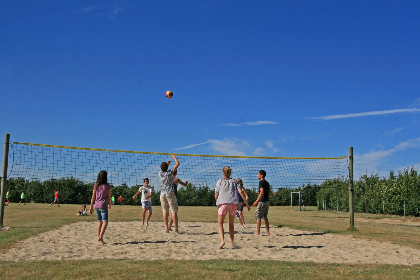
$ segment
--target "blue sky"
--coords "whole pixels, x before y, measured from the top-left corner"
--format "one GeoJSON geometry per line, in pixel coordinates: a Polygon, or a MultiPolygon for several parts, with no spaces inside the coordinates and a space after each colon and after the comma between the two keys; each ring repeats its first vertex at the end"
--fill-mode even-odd
{"type": "Polygon", "coordinates": [[[354,147],[356,176],[375,173],[386,176],[390,170],[399,171],[411,166],[420,167],[420,3],[416,1],[126,1],[39,1],[1,0],[0,5],[0,120],[0,133],[10,133],[12,141],[97,148],[171,153],[289,157],[340,157],[348,154],[348,147],[354,147]],[[167,90],[174,91],[172,100],[164,97],[167,90]]]}

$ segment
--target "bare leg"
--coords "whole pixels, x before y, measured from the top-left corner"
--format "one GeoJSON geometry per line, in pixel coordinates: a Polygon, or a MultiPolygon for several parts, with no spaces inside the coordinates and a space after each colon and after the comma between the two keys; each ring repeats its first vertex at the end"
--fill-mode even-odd
{"type": "Polygon", "coordinates": [[[99,241],[103,243],[101,244],[106,244],[106,242],[104,242],[103,237],[108,224],[108,222],[102,222],[102,225],[100,235],[100,239],[99,241]]]}
{"type": "Polygon", "coordinates": [[[102,221],[98,221],[97,232],[97,238],[99,242],[100,240],[100,236],[102,225],[102,221]]]}
{"type": "Polygon", "coordinates": [[[261,220],[257,220],[257,232],[253,235],[260,235],[261,220]]]}
{"type": "Polygon", "coordinates": [[[171,228],[173,223],[172,212],[169,218],[170,219],[169,222],[168,228],[171,232],[172,229],[171,228]]]}
{"type": "Polygon", "coordinates": [[[269,230],[269,223],[268,219],[266,220],[264,220],[266,228],[266,234],[264,235],[270,235],[269,230]]]}
{"type": "Polygon", "coordinates": [[[178,233],[179,233],[178,228],[178,219],[177,212],[173,213],[172,214],[172,218],[174,222],[175,232],[178,233]]]}
{"type": "Polygon", "coordinates": [[[163,213],[164,229],[166,233],[169,233],[168,224],[168,213],[163,213]]]}
{"type": "Polygon", "coordinates": [[[146,208],[143,208],[142,215],[142,224],[144,227],[145,216],[146,212],[146,208]]]}
{"type": "Polygon", "coordinates": [[[244,216],[242,211],[238,211],[240,216],[240,220],[242,227],[246,228],[247,227],[244,220],[244,216]]]}
{"type": "Polygon", "coordinates": [[[150,210],[149,212],[146,223],[147,225],[148,227],[149,225],[149,221],[152,215],[152,213],[150,210]]]}
{"type": "Polygon", "coordinates": [[[234,239],[234,224],[235,214],[234,216],[230,216],[229,214],[229,231],[231,246],[231,248],[235,248],[234,241],[233,243],[234,239]]]}
{"type": "Polygon", "coordinates": [[[223,225],[225,216],[223,216],[219,214],[218,217],[218,225],[219,235],[221,242],[220,246],[219,244],[219,249],[222,249],[225,244],[224,239],[224,230],[223,225]]]}

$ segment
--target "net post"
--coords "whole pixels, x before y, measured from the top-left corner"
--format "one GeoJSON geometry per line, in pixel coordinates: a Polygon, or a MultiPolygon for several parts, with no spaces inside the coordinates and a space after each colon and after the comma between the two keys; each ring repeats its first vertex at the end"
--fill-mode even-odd
{"type": "Polygon", "coordinates": [[[3,169],[1,181],[1,185],[0,206],[0,228],[4,227],[3,226],[4,211],[5,203],[6,188],[7,180],[7,170],[8,164],[9,148],[9,144],[10,134],[5,134],[4,148],[3,157],[3,169]]]}
{"type": "Polygon", "coordinates": [[[291,192],[291,211],[293,211],[293,192],[291,192]]]}
{"type": "Polygon", "coordinates": [[[299,191],[299,211],[303,211],[301,209],[301,191],[299,191]]]}
{"type": "Polygon", "coordinates": [[[353,200],[354,196],[353,175],[353,165],[354,161],[353,156],[353,147],[349,147],[349,202],[350,222],[350,229],[353,229],[354,227],[354,204],[353,200]]]}

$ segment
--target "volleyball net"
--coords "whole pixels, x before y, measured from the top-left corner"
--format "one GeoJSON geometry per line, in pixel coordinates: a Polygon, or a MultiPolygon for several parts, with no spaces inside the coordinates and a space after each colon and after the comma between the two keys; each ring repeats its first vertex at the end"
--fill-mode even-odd
{"type": "MultiPolygon", "coordinates": [[[[160,190],[161,184],[158,175],[161,163],[171,160],[170,167],[174,166],[174,161],[170,157],[171,153],[162,153],[85,148],[27,143],[14,142],[10,145],[8,178],[22,178],[41,181],[71,177],[87,183],[95,182],[99,171],[104,170],[108,172],[108,182],[115,186],[125,184],[129,187],[143,185],[143,179],[147,177],[156,190],[160,190]]],[[[258,181],[257,174],[259,170],[265,170],[267,174],[266,178],[274,190],[281,188],[294,188],[309,184],[314,185],[319,185],[326,181],[336,179],[347,180],[349,176],[349,164],[347,156],[335,158],[266,157],[227,156],[209,155],[175,154],[179,160],[178,177],[183,181],[188,180],[195,188],[206,186],[213,190],[218,179],[222,178],[222,170],[224,166],[230,166],[232,170],[232,178],[241,178],[246,188],[258,188],[258,181]]]]}

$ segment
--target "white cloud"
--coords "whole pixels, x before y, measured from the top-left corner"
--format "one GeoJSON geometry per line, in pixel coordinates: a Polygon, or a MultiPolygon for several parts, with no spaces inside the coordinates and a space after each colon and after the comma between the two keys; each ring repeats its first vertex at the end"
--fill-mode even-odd
{"type": "Polygon", "coordinates": [[[118,16],[120,13],[120,12],[124,10],[125,9],[121,6],[115,6],[113,10],[111,12],[110,19],[115,19],[117,15],[118,16]]]}
{"type": "Polygon", "coordinates": [[[194,144],[178,148],[174,148],[174,150],[179,150],[188,149],[198,146],[210,143],[210,141],[206,141],[208,142],[198,143],[200,144],[194,144]]]}
{"type": "Polygon", "coordinates": [[[265,145],[269,148],[273,148],[274,144],[272,140],[267,140],[265,143],[265,145]]]}
{"type": "MultiPolygon", "coordinates": [[[[259,156],[265,155],[268,150],[262,147],[258,147],[254,148],[249,142],[239,139],[235,138],[230,138],[222,140],[213,139],[209,139],[208,141],[176,148],[173,150],[184,150],[193,148],[199,146],[208,144],[210,149],[217,152],[221,155],[234,156],[247,156],[247,152],[254,155],[259,156]]],[[[281,150],[276,148],[273,146],[275,142],[271,140],[267,140],[264,144],[269,149],[270,153],[275,153],[281,150]]]]}
{"type": "Polygon", "coordinates": [[[231,127],[236,126],[252,126],[263,125],[274,124],[278,124],[278,122],[268,121],[256,121],[252,122],[248,122],[234,123],[218,124],[220,126],[227,126],[231,127]]]}
{"type": "Polygon", "coordinates": [[[402,130],[404,127],[399,127],[391,131],[387,131],[386,134],[388,135],[392,135],[402,130]]]}
{"type": "Polygon", "coordinates": [[[257,121],[253,122],[244,122],[245,125],[255,126],[256,125],[261,125],[274,124],[278,124],[278,122],[266,121],[257,121]]]}
{"type": "Polygon", "coordinates": [[[413,169],[420,170],[420,161],[419,163],[415,163],[411,165],[407,166],[401,166],[397,168],[396,167],[395,174],[399,174],[397,172],[403,171],[409,169],[407,170],[411,170],[412,166],[413,167],[415,168],[413,169]]]}
{"type": "Polygon", "coordinates": [[[244,141],[237,141],[236,139],[232,140],[224,139],[226,140],[209,140],[212,149],[225,155],[232,156],[247,156],[245,152],[244,152],[239,149],[248,148],[250,146],[248,142],[244,141]]]}
{"type": "Polygon", "coordinates": [[[222,155],[235,156],[247,156],[245,152],[242,150],[248,150],[250,149],[250,145],[247,141],[240,140],[233,138],[235,139],[227,139],[221,140],[211,139],[207,141],[202,143],[194,144],[178,148],[173,149],[176,150],[180,150],[193,148],[197,146],[208,144],[210,144],[210,149],[211,149],[222,154],[222,155]]]}
{"type": "Polygon", "coordinates": [[[253,154],[257,156],[260,156],[265,154],[265,152],[264,148],[260,147],[258,147],[254,150],[253,154]]]}
{"type": "Polygon", "coordinates": [[[105,3],[99,3],[96,5],[92,5],[80,8],[82,13],[86,13],[95,12],[96,15],[103,16],[108,16],[110,20],[111,19],[114,19],[121,14],[121,12],[125,10],[123,6],[119,5],[112,5],[105,3]]]}
{"type": "MultiPolygon", "coordinates": [[[[267,140],[264,144],[269,148],[271,153],[277,153],[277,152],[281,150],[276,148],[275,149],[274,144],[275,142],[272,140],[267,140]]],[[[278,142],[277,140],[276,142],[278,142]]]]}
{"type": "Polygon", "coordinates": [[[413,139],[406,140],[408,141],[398,143],[395,147],[387,150],[372,151],[361,155],[354,155],[355,165],[355,178],[357,178],[364,174],[367,170],[368,174],[378,172],[378,169],[386,158],[398,152],[400,152],[410,148],[420,148],[420,137],[413,139]]]}
{"type": "Polygon", "coordinates": [[[231,123],[227,123],[225,124],[217,124],[220,126],[227,126],[230,127],[241,126],[243,125],[231,123]]]}
{"type": "Polygon", "coordinates": [[[413,103],[408,106],[409,107],[411,108],[416,107],[420,107],[420,97],[416,99],[413,103]]]}
{"type": "Polygon", "coordinates": [[[339,115],[335,115],[316,117],[310,117],[302,118],[302,119],[323,120],[323,121],[328,120],[340,119],[349,118],[364,117],[369,116],[386,115],[400,113],[419,113],[420,109],[416,108],[411,108],[413,109],[398,109],[390,110],[376,111],[357,113],[339,115]]]}
{"type": "Polygon", "coordinates": [[[81,12],[90,12],[97,9],[97,7],[95,6],[90,6],[88,7],[80,9],[83,11],[81,12]]]}

